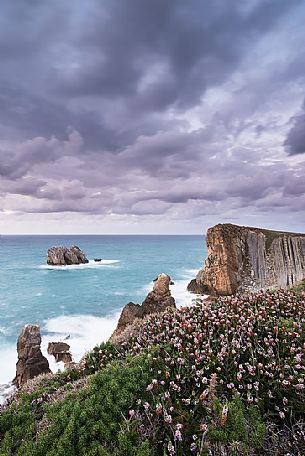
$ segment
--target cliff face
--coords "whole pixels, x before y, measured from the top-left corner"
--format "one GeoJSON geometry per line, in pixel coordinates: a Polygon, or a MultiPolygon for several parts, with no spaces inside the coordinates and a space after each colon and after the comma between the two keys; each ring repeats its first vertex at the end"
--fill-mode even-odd
{"type": "Polygon", "coordinates": [[[305,278],[305,234],[290,233],[273,231],[249,227],[245,227],[229,224],[219,224],[207,230],[206,240],[208,251],[208,256],[203,267],[199,272],[196,278],[196,284],[201,291],[222,295],[229,295],[241,291],[252,291],[274,287],[287,287],[305,278]]]}

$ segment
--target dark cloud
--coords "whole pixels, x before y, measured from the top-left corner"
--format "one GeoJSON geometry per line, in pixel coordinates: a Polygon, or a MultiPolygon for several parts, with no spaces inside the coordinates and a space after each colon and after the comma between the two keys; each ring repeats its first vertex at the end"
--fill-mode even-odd
{"type": "Polygon", "coordinates": [[[303,163],[294,159],[305,151],[305,111],[291,119],[292,125],[287,135],[287,121],[296,111],[300,95],[304,93],[304,66],[297,43],[303,42],[305,33],[294,25],[305,11],[302,0],[238,0],[222,1],[176,0],[82,1],[55,0],[51,3],[34,0],[3,3],[0,24],[0,188],[2,210],[36,214],[68,212],[139,217],[160,217],[165,213],[173,220],[188,220],[206,216],[236,219],[237,210],[264,213],[269,211],[296,210],[304,193],[305,169],[303,163]]]}
{"type": "Polygon", "coordinates": [[[284,143],[285,146],[289,154],[292,155],[305,153],[305,100],[303,106],[303,114],[301,114],[292,118],[291,121],[293,125],[290,130],[284,143]]]}
{"type": "Polygon", "coordinates": [[[122,102],[127,102],[137,111],[161,111],[171,106],[184,108],[198,103],[206,88],[220,83],[234,70],[253,42],[272,26],[292,6],[283,1],[256,2],[255,6],[245,14],[242,1],[222,2],[218,1],[212,2],[192,0],[186,4],[184,1],[158,0],[153,1],[133,0],[126,3],[115,0],[96,4],[93,17],[91,8],[82,22],[83,28],[75,42],[78,49],[78,59],[87,63],[77,66],[73,71],[66,73],[58,70],[53,89],[71,97],[97,96],[103,98],[118,99],[122,102]]]}

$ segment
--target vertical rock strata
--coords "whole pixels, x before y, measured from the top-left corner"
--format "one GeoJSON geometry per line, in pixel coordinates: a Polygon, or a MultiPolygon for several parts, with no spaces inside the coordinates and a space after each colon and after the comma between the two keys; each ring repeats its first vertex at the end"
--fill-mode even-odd
{"type": "Polygon", "coordinates": [[[190,288],[201,290],[212,294],[225,295],[230,295],[240,291],[251,291],[275,287],[287,287],[305,278],[305,234],[280,232],[249,227],[245,227],[229,224],[219,224],[207,230],[206,240],[208,255],[203,268],[198,272],[195,285],[193,280],[190,288]]]}
{"type": "Polygon", "coordinates": [[[16,376],[12,382],[19,388],[29,380],[40,374],[50,372],[48,360],[42,355],[41,348],[41,337],[39,325],[25,325],[23,328],[17,342],[18,360],[16,366],[16,376]]]}

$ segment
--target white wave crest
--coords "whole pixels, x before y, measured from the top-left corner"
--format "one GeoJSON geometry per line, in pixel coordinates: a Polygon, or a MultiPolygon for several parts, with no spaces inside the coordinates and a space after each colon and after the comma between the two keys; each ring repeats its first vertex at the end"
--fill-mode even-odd
{"type": "Polygon", "coordinates": [[[116,264],[120,262],[120,260],[113,260],[109,259],[109,260],[105,259],[98,262],[96,262],[93,260],[89,260],[89,263],[82,264],[76,265],[65,265],[61,266],[49,265],[40,265],[39,269],[56,270],[68,270],[91,269],[100,268],[104,266],[110,266],[116,264]]]}
{"type": "Polygon", "coordinates": [[[55,372],[62,367],[62,363],[56,363],[53,356],[48,355],[47,350],[48,342],[65,340],[69,344],[74,361],[78,362],[84,354],[98,344],[108,339],[116,327],[119,316],[119,313],[104,317],[97,317],[89,315],[84,315],[62,316],[50,319],[46,321],[42,329],[44,334],[42,338],[42,351],[49,361],[51,370],[55,372]]]}
{"type": "Polygon", "coordinates": [[[5,346],[1,346],[0,353],[1,366],[0,373],[0,405],[2,405],[6,400],[8,398],[12,395],[15,389],[11,382],[15,376],[17,356],[16,345],[7,345],[5,346]]]}

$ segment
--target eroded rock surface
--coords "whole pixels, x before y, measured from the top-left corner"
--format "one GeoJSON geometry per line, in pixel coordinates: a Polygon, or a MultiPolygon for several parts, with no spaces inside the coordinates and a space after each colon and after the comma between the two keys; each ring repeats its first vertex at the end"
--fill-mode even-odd
{"type": "Polygon", "coordinates": [[[87,258],[85,253],[77,246],[73,246],[69,248],[60,246],[62,247],[52,247],[48,249],[48,253],[47,264],[52,265],[60,266],[78,264],[84,264],[90,262],[87,258]]]}
{"type": "Polygon", "coordinates": [[[65,364],[71,363],[72,361],[72,356],[70,352],[70,345],[64,342],[49,342],[47,350],[49,354],[54,356],[56,362],[62,362],[65,364]]]}
{"type": "Polygon", "coordinates": [[[120,335],[137,320],[143,319],[149,315],[165,311],[169,307],[175,307],[175,301],[171,294],[169,286],[173,283],[167,274],[161,273],[154,281],[153,291],[149,292],[142,304],[136,304],[129,302],[123,309],[120,316],[117,327],[110,339],[112,339],[120,335]]]}
{"type": "Polygon", "coordinates": [[[48,361],[43,355],[41,351],[41,337],[39,325],[25,325],[23,328],[17,342],[18,360],[16,366],[16,376],[12,382],[19,388],[29,380],[43,373],[49,373],[51,372],[48,361]]]}
{"type": "Polygon", "coordinates": [[[198,290],[208,290],[209,294],[230,295],[240,291],[252,291],[275,287],[287,287],[305,278],[305,234],[272,231],[250,227],[245,227],[229,224],[219,224],[207,230],[206,241],[208,252],[208,256],[203,267],[196,276],[196,284],[190,284],[190,292],[198,286],[198,290]]]}
{"type": "Polygon", "coordinates": [[[209,290],[207,286],[203,284],[200,284],[196,279],[192,279],[189,283],[187,287],[187,290],[192,293],[201,295],[204,294],[208,294],[209,292],[209,290]]]}

